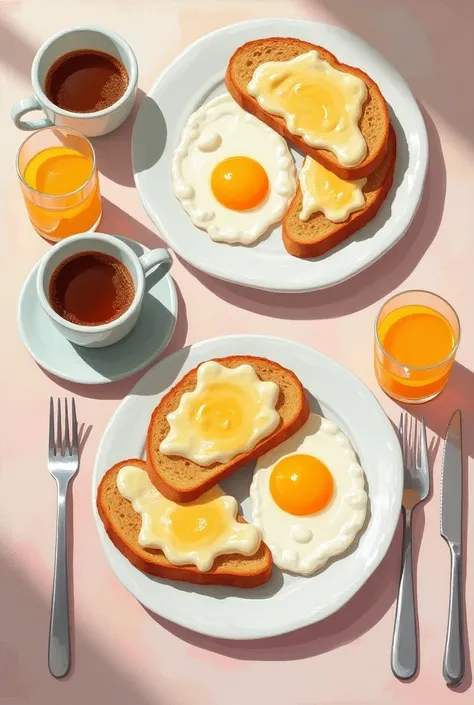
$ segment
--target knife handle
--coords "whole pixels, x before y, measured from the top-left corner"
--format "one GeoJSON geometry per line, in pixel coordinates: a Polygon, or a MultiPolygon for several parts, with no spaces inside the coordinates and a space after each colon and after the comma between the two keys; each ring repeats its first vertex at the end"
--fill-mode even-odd
{"type": "Polygon", "coordinates": [[[450,545],[451,559],[451,573],[448,623],[443,665],[443,675],[445,680],[448,685],[455,686],[459,685],[464,677],[465,665],[465,658],[463,638],[462,607],[462,582],[461,559],[460,547],[456,546],[450,545]]]}
{"type": "Polygon", "coordinates": [[[394,675],[400,679],[405,680],[413,677],[417,671],[418,665],[418,645],[414,593],[412,561],[412,543],[411,510],[402,509],[403,517],[403,533],[402,566],[392,645],[391,664],[394,675]]]}

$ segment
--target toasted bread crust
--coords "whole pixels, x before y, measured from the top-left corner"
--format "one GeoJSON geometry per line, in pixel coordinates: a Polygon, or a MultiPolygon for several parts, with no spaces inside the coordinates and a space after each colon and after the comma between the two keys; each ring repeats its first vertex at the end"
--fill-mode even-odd
{"type": "Polygon", "coordinates": [[[248,356],[231,356],[215,360],[226,367],[236,367],[242,364],[251,364],[261,379],[281,378],[287,388],[283,389],[281,383],[277,408],[282,418],[276,430],[257,444],[251,452],[240,454],[226,464],[217,463],[205,468],[177,456],[165,456],[159,452],[160,443],[168,433],[169,425],[166,419],[167,414],[176,409],[183,393],[196,387],[197,367],[190,371],[173,387],[164,396],[152,414],[146,441],[146,468],[151,481],[163,495],[172,500],[181,503],[190,502],[198,497],[204,492],[245,465],[278,445],[295,433],[307,420],[310,409],[303,387],[294,373],[278,364],[263,358],[248,356]],[[177,471],[184,473],[183,480],[175,475],[177,471]]]}
{"type": "Polygon", "coordinates": [[[375,172],[370,175],[363,190],[366,198],[366,205],[363,209],[351,213],[347,219],[340,223],[332,223],[321,213],[315,213],[306,221],[299,220],[299,216],[302,206],[302,193],[299,183],[293,199],[282,222],[282,237],[284,245],[289,254],[301,258],[310,258],[320,256],[336,246],[360,229],[376,216],[392,185],[396,155],[396,139],[394,129],[390,127],[389,142],[385,159],[375,172]],[[316,223],[320,223],[321,233],[314,228],[314,237],[311,236],[311,230],[316,223]]]}
{"type": "Polygon", "coordinates": [[[343,179],[352,180],[366,177],[379,166],[383,160],[387,146],[389,131],[389,116],[385,100],[377,84],[362,70],[339,62],[333,54],[322,47],[290,37],[274,37],[249,42],[238,48],[229,61],[225,77],[227,90],[241,107],[264,122],[306,154],[314,159],[343,179]],[[368,97],[363,107],[362,115],[359,124],[366,139],[364,124],[364,114],[376,105],[378,118],[377,137],[372,145],[368,143],[368,154],[362,163],[353,167],[345,167],[340,165],[336,157],[329,151],[310,146],[299,136],[290,133],[283,118],[268,113],[261,107],[256,99],[247,92],[247,77],[242,76],[242,65],[246,64],[244,57],[251,56],[254,51],[260,51],[262,56],[260,63],[275,60],[275,55],[280,49],[286,60],[316,49],[321,57],[338,70],[352,74],[363,80],[368,89],[368,97]]]}
{"type": "MultiPolygon", "coordinates": [[[[121,496],[116,486],[117,475],[121,468],[127,465],[134,465],[145,470],[145,462],[137,459],[129,459],[116,464],[103,477],[97,492],[97,510],[109,537],[118,550],[139,570],[151,575],[176,581],[182,581],[200,584],[226,585],[235,587],[250,588],[263,584],[269,580],[272,574],[272,559],[269,549],[262,541],[255,556],[247,557],[236,554],[217,557],[210,571],[201,572],[194,566],[175,566],[169,562],[161,550],[143,548],[137,543],[141,518],[134,510],[130,502],[121,496]]],[[[245,522],[239,515],[238,521],[245,522]]]]}

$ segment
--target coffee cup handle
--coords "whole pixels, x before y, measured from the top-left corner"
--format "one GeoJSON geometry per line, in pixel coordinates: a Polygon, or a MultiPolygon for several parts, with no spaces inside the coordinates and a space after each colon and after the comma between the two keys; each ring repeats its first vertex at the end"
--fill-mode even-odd
{"type": "MultiPolygon", "coordinates": [[[[172,257],[168,250],[161,248],[151,250],[139,258],[139,261],[145,276],[148,274],[151,269],[163,264],[172,265],[172,257]]],[[[170,268],[168,267],[166,271],[170,268]]]]}
{"type": "Polygon", "coordinates": [[[46,116],[42,119],[38,120],[23,120],[22,117],[29,112],[43,109],[37,98],[33,95],[21,100],[14,104],[11,111],[11,116],[17,128],[24,130],[35,130],[54,125],[46,116]]]}

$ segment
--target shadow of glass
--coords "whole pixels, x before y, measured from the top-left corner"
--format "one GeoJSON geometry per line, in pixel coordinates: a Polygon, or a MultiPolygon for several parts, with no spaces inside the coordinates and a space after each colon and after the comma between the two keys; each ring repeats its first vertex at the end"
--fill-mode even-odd
{"type": "Polygon", "coordinates": [[[138,87],[134,106],[130,115],[120,127],[107,135],[91,139],[95,151],[97,167],[100,173],[120,185],[133,188],[135,186],[133,175],[131,149],[131,138],[137,116],[146,97],[144,91],[138,87]]]}
{"type": "Polygon", "coordinates": [[[167,244],[162,240],[158,234],[124,211],[118,206],[105,197],[102,197],[102,206],[103,212],[99,231],[130,238],[151,249],[159,247],[167,247],[167,244]]]}
{"type": "Polygon", "coordinates": [[[454,410],[458,408],[462,410],[463,425],[467,432],[463,436],[463,448],[467,457],[474,458],[474,435],[467,430],[474,428],[474,372],[455,360],[453,365],[447,385],[438,397],[427,404],[417,406],[401,405],[406,411],[419,419],[423,415],[427,426],[440,438],[444,439],[451,416],[454,410]]]}
{"type": "Polygon", "coordinates": [[[159,161],[166,147],[167,133],[167,128],[165,119],[163,114],[157,103],[152,99],[145,95],[143,100],[133,128],[134,135],[133,144],[133,170],[135,174],[143,172],[151,168],[159,161]],[[149,139],[152,134],[153,139],[149,139]]]}

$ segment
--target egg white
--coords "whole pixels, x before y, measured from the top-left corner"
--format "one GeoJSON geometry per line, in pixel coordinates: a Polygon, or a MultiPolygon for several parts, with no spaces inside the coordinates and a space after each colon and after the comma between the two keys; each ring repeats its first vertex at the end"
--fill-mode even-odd
{"type": "Polygon", "coordinates": [[[364,523],[367,514],[368,498],[365,488],[365,476],[349,440],[336,424],[316,414],[311,414],[306,424],[288,440],[259,458],[250,489],[253,523],[261,530],[263,539],[270,549],[275,564],[281,569],[304,575],[310,575],[325,565],[330,558],[345,552],[354,541],[364,523]],[[283,458],[295,454],[306,454],[314,456],[324,463],[332,474],[334,482],[334,494],[328,506],[315,514],[304,516],[296,516],[282,510],[274,501],[269,488],[270,477],[275,464],[283,458]]]}
{"type": "Polygon", "coordinates": [[[296,184],[294,161],[285,140],[273,130],[255,117],[245,112],[233,99],[228,92],[209,101],[189,118],[182,133],[180,142],[172,157],[172,178],[174,194],[197,227],[206,231],[213,241],[249,245],[261,237],[270,226],[282,219],[295,192],[296,184]],[[263,203],[247,211],[238,211],[227,208],[216,199],[210,185],[212,173],[217,164],[228,158],[240,156],[250,157],[259,163],[266,171],[269,181],[269,192],[263,203]]]}

